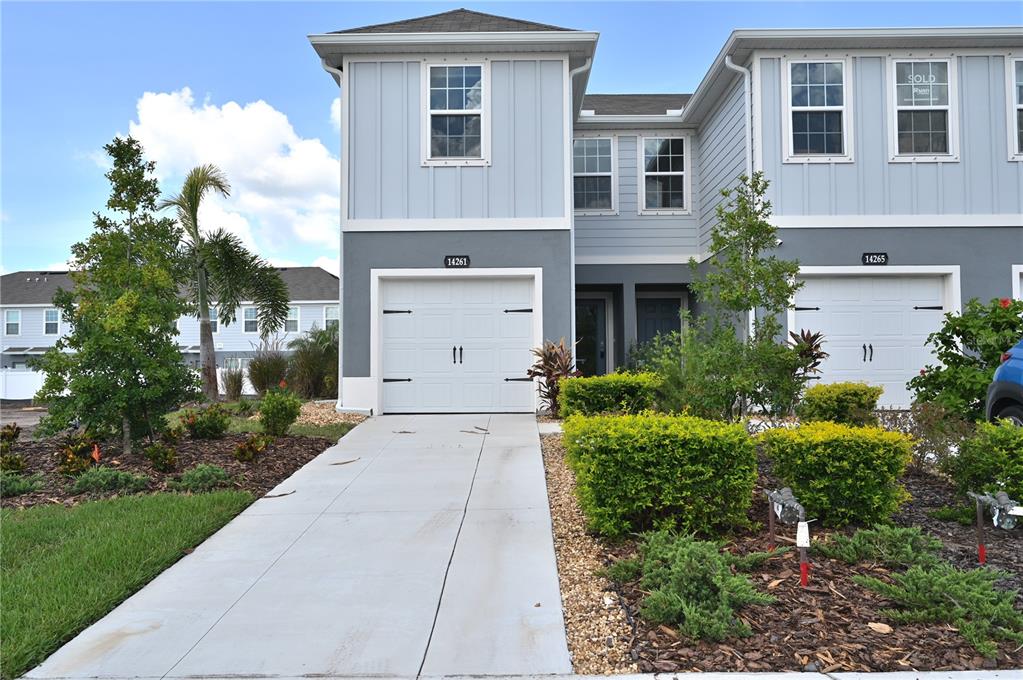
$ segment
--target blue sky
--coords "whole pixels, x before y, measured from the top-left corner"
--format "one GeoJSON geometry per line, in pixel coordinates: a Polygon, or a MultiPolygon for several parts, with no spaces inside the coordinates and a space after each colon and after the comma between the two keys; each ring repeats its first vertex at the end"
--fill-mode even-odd
{"type": "Polygon", "coordinates": [[[425,2],[327,3],[152,3],[25,3],[3,1],[0,7],[0,262],[3,272],[54,267],[67,259],[70,245],[90,233],[93,211],[102,209],[107,195],[101,147],[118,133],[136,132],[157,162],[163,190],[174,192],[187,168],[199,162],[218,162],[227,172],[237,188],[232,199],[212,205],[205,217],[207,227],[222,226],[237,232],[265,257],[281,264],[319,264],[336,268],[338,130],[330,111],[338,92],[304,37],[309,34],[429,14],[464,6],[480,11],[601,32],[588,92],[692,92],[732,28],[983,25],[1023,25],[1023,2],[804,3],[658,2],[549,3],[499,2],[460,4],[425,2]]]}

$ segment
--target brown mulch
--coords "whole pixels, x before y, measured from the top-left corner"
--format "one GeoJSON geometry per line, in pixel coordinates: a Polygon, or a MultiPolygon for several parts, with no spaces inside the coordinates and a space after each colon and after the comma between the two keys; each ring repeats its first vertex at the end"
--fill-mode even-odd
{"type": "MultiPolygon", "coordinates": [[[[103,447],[100,465],[150,477],[149,492],[168,491],[167,483],[180,477],[180,473],[202,463],[219,466],[232,477],[229,488],[248,491],[259,498],[336,442],[322,438],[290,435],[278,438],[252,462],[241,463],[232,456],[237,445],[249,438],[250,434],[228,434],[221,438],[213,440],[193,440],[186,435],[173,447],[177,454],[176,470],[167,474],[157,471],[142,454],[142,447],[137,447],[132,454],[124,455],[112,444],[103,447]]],[[[19,440],[14,451],[24,457],[26,464],[25,474],[42,473],[46,479],[44,487],[33,493],[0,499],[0,506],[10,508],[57,503],[71,506],[87,500],[117,495],[113,492],[102,494],[71,494],[71,480],[56,469],[57,455],[63,444],[61,436],[38,440],[19,440]]]]}
{"type": "MultiPolygon", "coordinates": [[[[579,512],[573,494],[564,489],[575,481],[565,466],[559,434],[543,438],[562,590],[575,594],[564,598],[566,624],[575,673],[586,673],[607,663],[607,651],[596,644],[592,632],[604,624],[593,620],[602,615],[620,632],[620,613],[603,605],[616,599],[630,626],[628,661],[641,672],[730,671],[917,671],[1023,667],[1023,650],[1003,641],[996,659],[986,660],[954,629],[945,625],[897,625],[881,617],[877,611],[889,605],[881,597],[852,582],[854,573],[883,577],[890,572],[873,564],[851,565],[813,556],[809,588],[800,588],[798,556],[795,550],[780,553],[749,574],[756,586],[778,598],[774,604],[747,607],[738,614],[752,628],[751,636],[718,643],[688,640],[670,627],[649,624],[638,613],[643,594],[635,583],[616,587],[603,578],[590,577],[590,588],[580,590],[577,584],[587,579],[583,573],[562,574],[564,563],[593,571],[634,553],[634,544],[609,545],[583,531],[557,536],[558,514],[579,512]],[[575,510],[557,508],[569,499],[575,510]]],[[[946,481],[930,475],[908,475],[903,482],[913,497],[894,519],[902,524],[919,526],[947,543],[942,555],[962,568],[977,566],[973,528],[931,518],[927,512],[947,504],[953,495],[946,481]]],[[[1011,571],[1014,586],[1023,576],[1023,533],[1018,529],[994,535],[988,530],[989,564],[1011,571]]],[[[765,530],[734,537],[726,549],[740,554],[768,549],[765,530]]],[[[767,466],[763,466],[750,519],[762,523],[767,512],[762,488],[776,485],[767,466]]],[[[783,528],[780,545],[792,544],[793,528],[783,528]]],[[[607,666],[605,672],[628,672],[625,663],[607,666]]]]}

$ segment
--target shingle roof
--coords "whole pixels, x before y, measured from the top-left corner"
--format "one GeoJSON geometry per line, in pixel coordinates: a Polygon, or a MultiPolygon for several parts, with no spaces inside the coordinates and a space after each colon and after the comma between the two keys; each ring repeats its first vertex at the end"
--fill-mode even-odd
{"type": "Polygon", "coordinates": [[[582,110],[593,110],[596,115],[663,115],[669,110],[678,110],[683,108],[690,98],[691,94],[588,94],[583,98],[582,110]]]}
{"type": "MultiPolygon", "coordinates": [[[[58,288],[71,289],[73,285],[67,272],[39,271],[20,271],[0,276],[0,304],[7,305],[50,304],[58,288]]],[[[337,277],[319,267],[285,267],[277,269],[288,288],[291,300],[296,301],[327,300],[337,300],[339,296],[339,282],[337,277]]]]}
{"type": "Polygon", "coordinates": [[[550,25],[488,14],[462,8],[437,14],[415,18],[336,31],[331,33],[422,33],[445,32],[509,32],[532,31],[568,31],[573,30],[550,25]]]}

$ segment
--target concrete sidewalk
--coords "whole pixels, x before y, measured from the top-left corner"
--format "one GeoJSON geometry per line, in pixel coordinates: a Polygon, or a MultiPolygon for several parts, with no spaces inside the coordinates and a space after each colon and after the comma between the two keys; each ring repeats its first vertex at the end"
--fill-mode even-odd
{"type": "Polygon", "coordinates": [[[29,673],[31,678],[120,678],[353,676],[540,675],[572,673],[565,637],[542,461],[535,418],[527,415],[380,416],[363,423],[273,491],[256,502],[214,536],[29,673]]]}

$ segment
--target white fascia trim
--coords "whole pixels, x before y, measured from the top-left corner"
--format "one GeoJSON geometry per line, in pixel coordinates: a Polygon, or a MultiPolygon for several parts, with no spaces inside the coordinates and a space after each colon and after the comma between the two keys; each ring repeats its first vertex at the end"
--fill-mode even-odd
{"type": "Polygon", "coordinates": [[[901,227],[914,228],[937,227],[945,228],[964,227],[1023,227],[1023,215],[1016,213],[1004,214],[953,214],[929,215],[773,215],[770,220],[773,225],[779,228],[880,228],[901,227]]]}
{"type": "Polygon", "coordinates": [[[1016,127],[1018,105],[1016,99],[1015,67],[1017,62],[1023,62],[1023,57],[1017,55],[1023,54],[1023,49],[1018,52],[1010,52],[1006,54],[1004,62],[1006,89],[1007,139],[1008,161],[1017,162],[1023,161],[1023,151],[1019,146],[1020,141],[1017,137],[1018,133],[1016,127]]]}
{"type": "Polygon", "coordinates": [[[367,33],[311,34],[307,36],[311,44],[329,46],[370,46],[376,48],[388,45],[404,48],[420,45],[450,45],[454,46],[478,44],[513,47],[526,45],[549,46],[555,48],[560,45],[575,47],[596,42],[599,36],[599,32],[583,31],[522,31],[518,32],[436,32],[414,33],[367,33]]]}
{"type": "Polygon", "coordinates": [[[891,54],[886,57],[885,73],[886,109],[885,115],[888,128],[888,163],[955,163],[960,161],[959,146],[959,114],[961,105],[958,92],[958,83],[960,64],[959,51],[944,51],[927,54],[914,53],[891,54]],[[899,109],[897,103],[895,71],[898,62],[939,62],[947,62],[948,82],[948,106],[920,107],[924,110],[945,109],[947,113],[948,131],[948,153],[930,155],[898,154],[898,126],[897,121],[899,109]]]}
{"type": "Polygon", "coordinates": [[[699,254],[684,254],[680,255],[666,254],[650,254],[646,255],[576,255],[576,264],[583,265],[633,264],[688,264],[691,258],[699,260],[699,254]]]}
{"type": "Polygon", "coordinates": [[[791,57],[784,55],[781,59],[782,88],[781,92],[782,114],[782,129],[784,154],[782,162],[789,164],[815,164],[854,163],[854,119],[853,58],[848,54],[834,56],[826,52],[803,52],[791,57]],[[794,154],[791,124],[792,109],[791,98],[791,65],[801,63],[830,63],[842,63],[843,73],[842,91],[843,107],[822,107],[800,108],[804,111],[842,110],[843,155],[798,155],[794,154]]]}
{"type": "Polygon", "coordinates": [[[1023,264],[1012,265],[1012,277],[1011,286],[1013,298],[1019,300],[1023,300],[1023,264]]]}
{"type": "MultiPolygon", "coordinates": [[[[382,343],[381,320],[382,313],[380,289],[381,282],[390,279],[472,279],[504,278],[528,278],[533,280],[533,340],[532,347],[543,346],[543,268],[478,268],[474,269],[418,268],[370,269],[370,377],[375,383],[375,401],[373,407],[375,413],[382,413],[382,343]]],[[[540,407],[538,390],[534,390],[534,410],[540,407]]]]}
{"type": "Polygon", "coordinates": [[[490,231],[513,230],[569,230],[572,225],[571,217],[558,217],[554,218],[490,218],[476,219],[472,218],[400,219],[359,219],[349,220],[343,224],[343,232],[391,232],[414,231],[490,231]]]}
{"type": "MultiPolygon", "coordinates": [[[[568,196],[569,203],[573,206],[574,214],[581,217],[594,216],[619,216],[619,179],[618,156],[618,135],[604,132],[578,132],[573,135],[571,145],[572,153],[569,157],[570,174],[573,185],[568,196]],[[576,175],[574,168],[574,143],[575,139],[610,139],[611,152],[611,208],[607,210],[590,210],[574,209],[574,179],[576,175]]],[[[583,173],[579,176],[603,176],[604,173],[583,173]]]]}
{"type": "Polygon", "coordinates": [[[692,157],[694,150],[694,146],[692,142],[694,135],[688,131],[659,134],[639,134],[637,138],[637,212],[639,216],[652,215],[684,216],[693,215],[692,170],[692,157]],[[644,143],[646,138],[681,138],[685,140],[684,149],[684,168],[683,172],[685,209],[681,210],[665,209],[645,209],[645,182],[644,143]]]}
{"type": "MultiPolygon", "coordinates": [[[[859,276],[879,277],[903,275],[932,276],[937,275],[944,276],[945,286],[943,303],[946,313],[959,314],[962,308],[961,297],[961,267],[957,265],[907,265],[885,266],[844,265],[826,266],[800,266],[799,277],[859,276]]],[[[793,299],[786,316],[788,330],[795,330],[795,312],[793,299]]]]}

